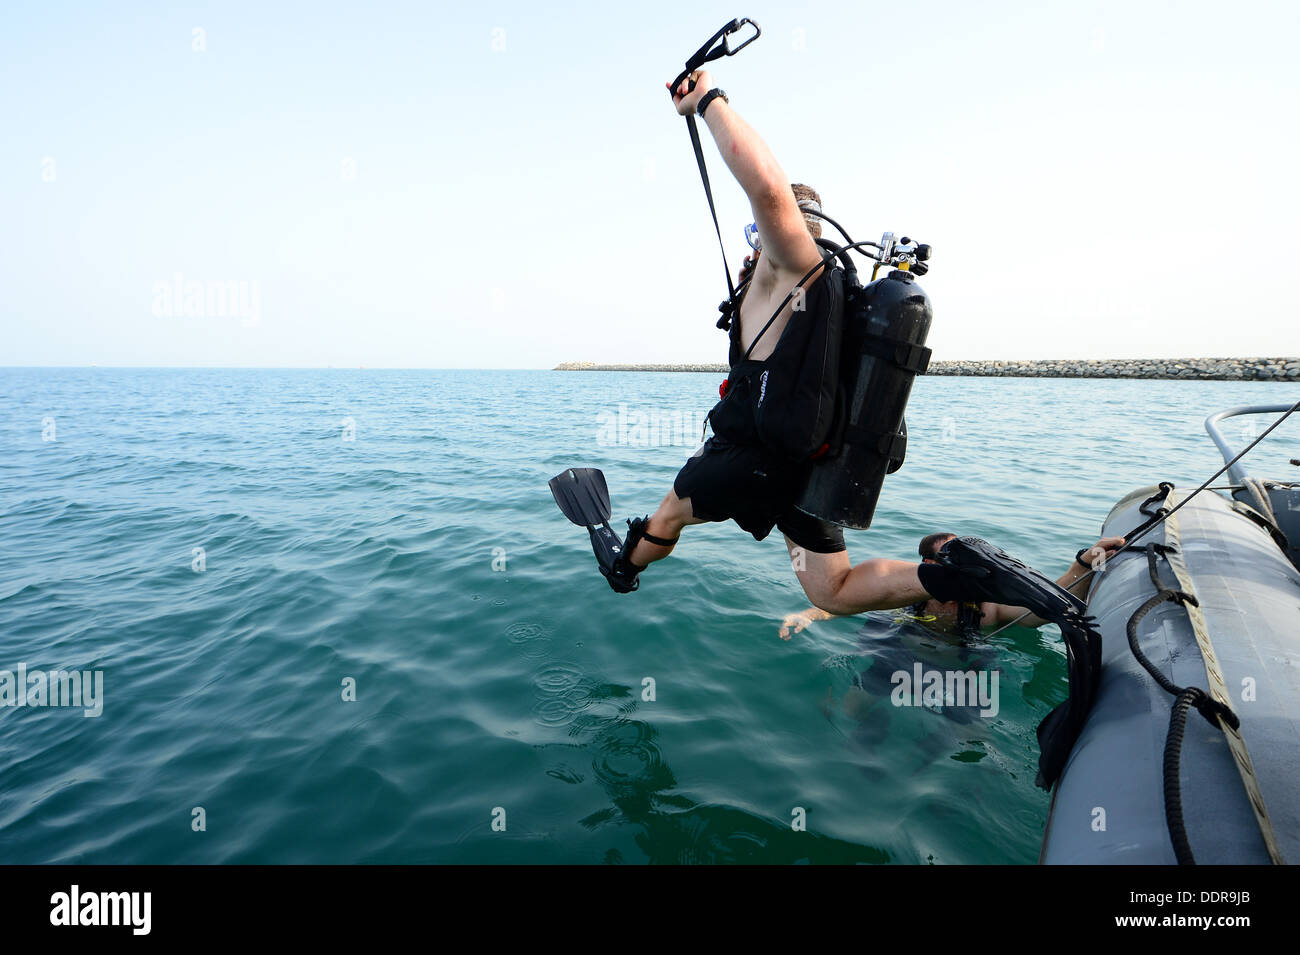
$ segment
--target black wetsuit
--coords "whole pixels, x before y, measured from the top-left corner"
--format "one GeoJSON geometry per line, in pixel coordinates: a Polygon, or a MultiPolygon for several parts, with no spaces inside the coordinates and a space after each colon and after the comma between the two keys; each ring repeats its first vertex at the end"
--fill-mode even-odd
{"type": "MultiPolygon", "coordinates": [[[[759,440],[749,390],[761,388],[765,361],[745,360],[740,338],[740,323],[737,319],[731,326],[727,393],[709,415],[714,435],[682,468],[673,483],[676,497],[691,500],[694,517],[711,522],[733,520],[757,540],[763,540],[776,526],[798,546],[815,553],[834,553],[846,550],[842,528],[797,510],[793,504],[806,482],[813,461],[791,461],[767,449],[759,440]]],[[[827,295],[823,286],[829,271],[810,286],[804,301],[810,310],[827,307],[827,295]]]]}

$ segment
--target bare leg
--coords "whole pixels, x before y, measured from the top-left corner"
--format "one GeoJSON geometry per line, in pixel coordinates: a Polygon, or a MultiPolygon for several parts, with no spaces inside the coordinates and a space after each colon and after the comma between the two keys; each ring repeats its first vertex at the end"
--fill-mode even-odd
{"type": "Polygon", "coordinates": [[[822,554],[801,550],[786,536],[786,542],[796,569],[796,575],[810,601],[820,609],[838,616],[910,606],[930,596],[921,585],[917,571],[918,563],[875,557],[851,567],[847,552],[822,554]]]}
{"type": "MultiPolygon", "coordinates": [[[[657,510],[650,518],[647,529],[650,534],[663,539],[675,541],[679,536],[683,527],[705,522],[694,517],[690,500],[678,498],[673,491],[669,492],[657,510]]],[[[641,567],[663,559],[671,554],[673,546],[657,545],[643,538],[627,556],[632,564],[641,567]]]]}

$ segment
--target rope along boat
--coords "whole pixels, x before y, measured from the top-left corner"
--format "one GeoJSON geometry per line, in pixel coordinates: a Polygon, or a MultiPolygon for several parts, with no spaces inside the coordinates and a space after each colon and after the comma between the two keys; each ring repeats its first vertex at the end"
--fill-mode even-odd
{"type": "Polygon", "coordinates": [[[1168,484],[1135,490],[1117,503],[1105,521],[1103,535],[1127,535],[1132,543],[1096,572],[1087,603],[1102,635],[1102,668],[1095,698],[1055,789],[1039,861],[1050,864],[1277,864],[1300,860],[1300,632],[1300,483],[1251,479],[1219,430],[1218,422],[1233,416],[1294,411],[1295,405],[1238,407],[1209,417],[1205,427],[1224,455],[1230,483],[1218,493],[1185,492],[1168,484]]]}

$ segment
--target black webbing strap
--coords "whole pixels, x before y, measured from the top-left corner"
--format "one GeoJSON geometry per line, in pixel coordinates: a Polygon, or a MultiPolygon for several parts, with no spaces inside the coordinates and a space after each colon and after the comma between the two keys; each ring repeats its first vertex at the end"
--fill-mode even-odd
{"type": "Polygon", "coordinates": [[[728,299],[718,307],[722,313],[717,323],[717,328],[729,330],[737,312],[736,291],[730,272],[715,206],[700,137],[694,115],[687,115],[685,119],[710,210],[722,255],[728,291],[728,299]]]}
{"type": "Polygon", "coordinates": [[[1147,545],[1127,545],[1117,550],[1116,553],[1135,552],[1146,553],[1148,548],[1154,548],[1156,554],[1162,557],[1169,553],[1177,552],[1177,545],[1156,543],[1152,543],[1147,545]]]}
{"type": "Polygon", "coordinates": [[[860,445],[867,445],[869,441],[883,455],[889,459],[901,459],[905,454],[907,446],[907,432],[885,432],[859,427],[850,427],[845,430],[844,441],[860,445]]]}
{"type": "Polygon", "coordinates": [[[879,335],[868,335],[860,351],[890,362],[902,369],[919,375],[926,373],[932,352],[929,348],[906,340],[879,335]]]}
{"type": "MultiPolygon", "coordinates": [[[[674,95],[683,80],[706,63],[735,54],[758,38],[761,32],[757,24],[747,18],[731,20],[708,39],[684,64],[685,68],[670,85],[670,92],[674,95]],[[730,36],[740,31],[746,25],[754,27],[754,35],[735,47],[730,44],[730,36]]],[[[720,307],[722,314],[716,327],[729,330],[733,319],[737,313],[736,290],[730,274],[725,251],[697,126],[693,115],[686,115],[686,122],[722,253],[728,289],[728,299],[720,307]]],[[[695,85],[692,79],[690,89],[694,90],[695,85]]]]}
{"type": "Polygon", "coordinates": [[[1139,507],[1139,512],[1151,516],[1155,515],[1158,512],[1150,510],[1151,505],[1156,504],[1162,504],[1167,500],[1168,496],[1175,486],[1172,482],[1160,482],[1157,492],[1145,500],[1139,507]]]}
{"type": "Polygon", "coordinates": [[[1172,511],[1164,505],[1175,486],[1170,482],[1160,482],[1158,491],[1142,503],[1139,507],[1139,513],[1149,516],[1147,520],[1130,530],[1124,537],[1128,544],[1124,549],[1142,549],[1135,546],[1133,542],[1165,519],[1172,511]],[[1154,510],[1150,510],[1154,504],[1161,504],[1154,510]]]}

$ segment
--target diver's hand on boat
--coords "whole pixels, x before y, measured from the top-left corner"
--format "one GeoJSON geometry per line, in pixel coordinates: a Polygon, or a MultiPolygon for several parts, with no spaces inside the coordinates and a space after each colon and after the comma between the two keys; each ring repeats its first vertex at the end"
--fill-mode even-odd
{"type": "Polygon", "coordinates": [[[1116,555],[1125,543],[1125,538],[1117,536],[1101,538],[1083,553],[1082,557],[1087,566],[1094,568],[1099,564],[1109,560],[1116,555]]]}
{"type": "Polygon", "coordinates": [[[672,89],[671,82],[665,85],[671,91],[674,104],[679,114],[685,116],[694,114],[699,101],[713,86],[711,75],[708,71],[696,71],[682,81],[676,90],[672,89]],[[694,89],[689,88],[693,77],[695,84],[694,89]]]}

